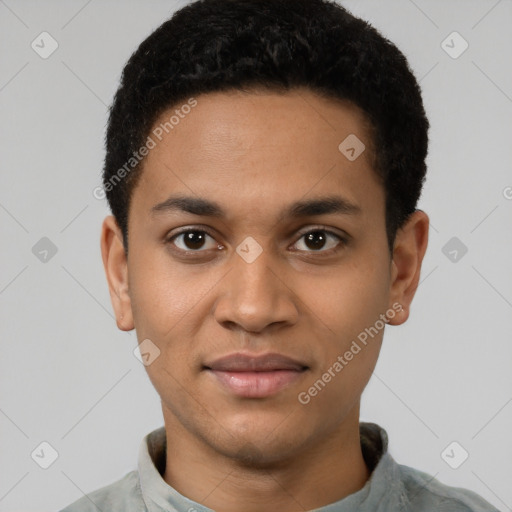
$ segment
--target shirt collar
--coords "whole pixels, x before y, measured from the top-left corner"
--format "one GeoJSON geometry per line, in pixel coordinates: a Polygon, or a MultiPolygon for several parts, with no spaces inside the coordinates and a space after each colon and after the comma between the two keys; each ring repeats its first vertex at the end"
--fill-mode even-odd
{"type": "MultiPolygon", "coordinates": [[[[356,509],[361,510],[383,511],[397,509],[402,506],[405,493],[398,466],[388,452],[388,437],[386,431],[376,424],[360,422],[360,433],[361,445],[364,459],[371,472],[370,478],[360,490],[336,502],[309,512],[348,512],[356,509]]],[[[140,445],[138,467],[142,498],[149,512],[190,512],[191,510],[199,512],[213,512],[215,511],[185,497],[164,481],[163,476],[166,460],[166,437],[165,426],[151,432],[145,436],[140,445]]]]}

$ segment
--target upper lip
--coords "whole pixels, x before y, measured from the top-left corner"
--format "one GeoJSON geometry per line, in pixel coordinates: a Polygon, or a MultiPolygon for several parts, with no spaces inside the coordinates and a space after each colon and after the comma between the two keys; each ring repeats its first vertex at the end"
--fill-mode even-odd
{"type": "Polygon", "coordinates": [[[206,369],[218,371],[248,372],[253,371],[265,371],[288,370],[301,371],[307,368],[307,365],[289,357],[276,353],[269,353],[262,355],[253,355],[242,353],[234,353],[219,358],[205,365],[206,369]]]}

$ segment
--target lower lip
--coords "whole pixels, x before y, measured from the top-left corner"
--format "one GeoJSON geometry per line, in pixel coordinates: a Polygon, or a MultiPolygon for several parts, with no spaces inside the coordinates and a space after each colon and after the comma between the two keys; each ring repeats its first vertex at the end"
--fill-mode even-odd
{"type": "Polygon", "coordinates": [[[305,371],[281,370],[262,372],[236,372],[207,370],[216,377],[221,384],[231,392],[238,396],[248,398],[262,398],[274,395],[300,378],[305,371]]]}

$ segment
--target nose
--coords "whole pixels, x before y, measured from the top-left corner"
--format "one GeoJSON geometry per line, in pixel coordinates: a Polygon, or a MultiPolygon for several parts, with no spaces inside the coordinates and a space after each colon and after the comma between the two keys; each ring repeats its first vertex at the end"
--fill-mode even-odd
{"type": "Polygon", "coordinates": [[[269,250],[264,250],[254,261],[249,262],[240,257],[238,253],[234,253],[231,269],[222,281],[219,295],[214,307],[214,315],[218,323],[229,329],[239,329],[254,333],[296,323],[298,319],[297,297],[293,294],[292,283],[285,283],[285,273],[278,262],[274,261],[269,250]]]}

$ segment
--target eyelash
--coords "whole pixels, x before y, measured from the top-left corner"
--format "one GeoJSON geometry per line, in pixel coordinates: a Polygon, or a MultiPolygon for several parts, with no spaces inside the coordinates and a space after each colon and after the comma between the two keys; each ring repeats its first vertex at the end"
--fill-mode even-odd
{"type": "MultiPolygon", "coordinates": [[[[338,239],[340,243],[336,246],[328,250],[306,251],[297,250],[297,252],[306,252],[307,254],[322,255],[327,255],[329,256],[339,251],[340,249],[339,245],[346,245],[348,242],[348,238],[332,231],[323,226],[315,226],[299,233],[299,237],[295,243],[308,234],[316,232],[321,232],[333,236],[338,239]]],[[[202,227],[188,227],[174,234],[166,239],[166,243],[173,245],[174,240],[181,235],[191,233],[201,233],[206,234],[213,239],[215,239],[214,235],[209,230],[202,227]]],[[[186,255],[190,256],[207,252],[207,251],[201,249],[197,250],[192,250],[186,251],[175,246],[172,250],[177,252],[182,255],[186,255]]]]}

